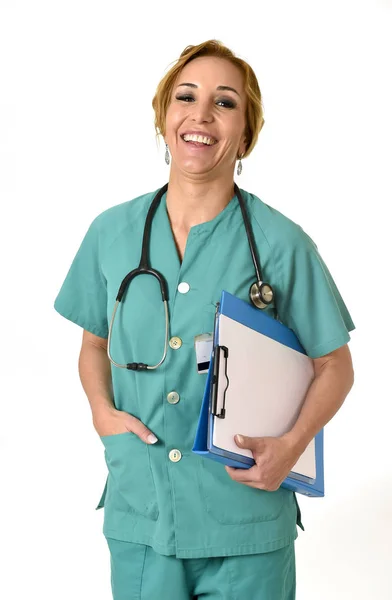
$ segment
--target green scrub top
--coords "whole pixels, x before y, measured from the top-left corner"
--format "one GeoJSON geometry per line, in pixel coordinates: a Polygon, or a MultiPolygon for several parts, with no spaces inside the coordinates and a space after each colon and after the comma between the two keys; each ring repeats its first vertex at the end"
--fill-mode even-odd
{"type": "MultiPolygon", "coordinates": [[[[215,218],[190,228],[182,264],[178,255],[167,212],[165,192],[153,218],[150,245],[150,264],[167,279],[170,322],[169,338],[178,337],[181,343],[169,347],[166,359],[156,370],[135,372],[112,366],[113,394],[116,408],[136,416],[158,437],[158,443],[150,446],[129,432],[101,437],[108,473],[98,508],[104,507],[103,533],[106,537],[149,545],[158,553],[185,558],[250,554],[274,551],[298,538],[297,525],[302,526],[295,493],[281,487],[273,492],[253,488],[232,480],[222,464],[192,453],[193,445],[207,374],[197,372],[194,337],[213,330],[215,305],[224,289],[249,303],[249,288],[256,278],[239,202],[235,195],[215,218]]],[[[322,356],[346,344],[355,326],[343,300],[315,244],[300,226],[253,194],[241,189],[253,230],[263,276],[274,288],[278,319],[295,332],[308,355],[313,358],[322,356]]],[[[156,190],[103,211],[90,225],[55,301],[55,309],[62,315],[93,334],[107,339],[108,327],[119,286],[125,275],[139,265],[145,219],[156,190]]],[[[153,365],[161,360],[165,335],[165,316],[159,285],[155,277],[142,274],[132,281],[116,314],[111,345],[112,358],[118,363],[141,362],[153,365]]],[[[265,310],[272,317],[277,314],[272,306],[265,310]]]]}

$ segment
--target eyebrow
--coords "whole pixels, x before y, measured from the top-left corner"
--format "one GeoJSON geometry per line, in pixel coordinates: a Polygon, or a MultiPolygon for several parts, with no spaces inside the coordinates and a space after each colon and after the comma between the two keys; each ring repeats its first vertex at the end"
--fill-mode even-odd
{"type": "MultiPolygon", "coordinates": [[[[239,97],[240,95],[237,91],[237,90],[229,86],[225,86],[221,85],[216,88],[218,90],[227,90],[232,91],[238,95],[239,97]]],[[[176,87],[185,86],[196,88],[198,87],[196,84],[192,83],[181,83],[176,87]]]]}

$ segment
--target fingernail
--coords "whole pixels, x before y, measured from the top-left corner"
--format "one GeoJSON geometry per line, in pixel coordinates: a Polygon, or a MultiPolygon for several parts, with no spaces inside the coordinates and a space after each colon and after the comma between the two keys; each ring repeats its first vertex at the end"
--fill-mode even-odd
{"type": "Polygon", "coordinates": [[[152,433],[148,435],[147,440],[149,443],[153,444],[157,442],[158,441],[157,437],[153,434],[152,433]]]}
{"type": "Polygon", "coordinates": [[[235,437],[236,437],[236,441],[240,443],[241,444],[245,443],[244,442],[244,440],[243,436],[237,434],[235,437]]]}

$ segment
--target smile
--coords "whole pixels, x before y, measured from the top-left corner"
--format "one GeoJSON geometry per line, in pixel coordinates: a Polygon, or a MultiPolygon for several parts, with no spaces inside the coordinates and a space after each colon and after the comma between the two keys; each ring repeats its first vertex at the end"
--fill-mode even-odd
{"type": "Polygon", "coordinates": [[[185,134],[181,135],[181,137],[184,141],[188,143],[188,142],[206,145],[211,146],[217,143],[217,140],[211,137],[192,134],[185,134]]]}

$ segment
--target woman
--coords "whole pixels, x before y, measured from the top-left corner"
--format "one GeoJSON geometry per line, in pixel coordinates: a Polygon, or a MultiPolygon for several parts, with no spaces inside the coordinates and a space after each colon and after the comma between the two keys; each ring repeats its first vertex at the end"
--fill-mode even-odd
{"type": "MultiPolygon", "coordinates": [[[[257,464],[249,470],[233,469],[191,453],[207,375],[197,373],[194,336],[212,331],[215,305],[224,289],[249,302],[248,291],[255,274],[233,178],[235,163],[251,153],[264,121],[259,85],[251,67],[219,42],[211,40],[196,46],[188,46],[159,84],[153,102],[157,130],[165,140],[170,173],[167,191],[163,194],[153,218],[149,247],[150,265],[165,277],[169,296],[170,338],[166,359],[155,369],[135,371],[111,365],[107,354],[109,325],[118,289],[125,275],[139,265],[145,217],[157,190],[103,211],[91,224],[55,302],[56,311],[84,328],[79,367],[82,384],[91,406],[94,426],[104,445],[109,475],[98,508],[105,506],[103,532],[110,548],[112,596],[115,600],[200,598],[292,600],[295,596],[295,566],[294,541],[302,524],[294,493],[279,486],[312,438],[336,413],[353,384],[353,368],[347,343],[355,326],[337,288],[312,239],[298,225],[250,193],[242,190],[262,267],[263,276],[275,289],[275,302],[264,310],[294,330],[313,362],[316,375],[294,429],[279,438],[245,438],[236,445],[251,449],[257,464]]],[[[121,364],[135,361],[153,365],[160,363],[165,335],[165,319],[160,288],[154,277],[144,275],[133,279],[115,316],[110,345],[111,358],[121,364]]]]}

